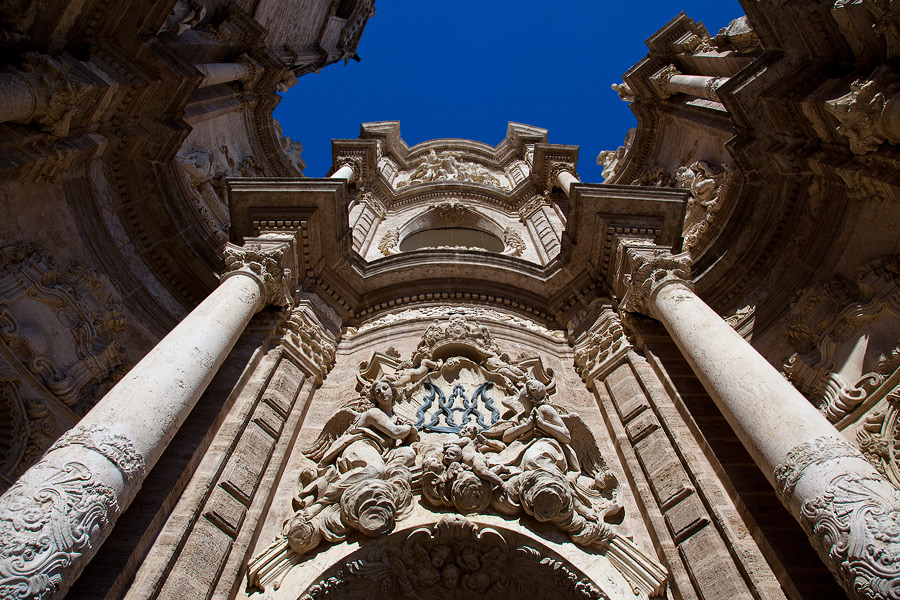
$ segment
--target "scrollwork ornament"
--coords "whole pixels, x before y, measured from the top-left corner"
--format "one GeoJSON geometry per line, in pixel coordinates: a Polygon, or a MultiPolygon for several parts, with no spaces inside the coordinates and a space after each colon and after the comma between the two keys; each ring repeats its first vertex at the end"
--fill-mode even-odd
{"type": "Polygon", "coordinates": [[[506,247],[504,254],[515,257],[521,256],[526,248],[525,242],[520,234],[512,227],[507,227],[504,232],[504,242],[506,247]]]}
{"type": "Polygon", "coordinates": [[[777,484],[776,491],[783,497],[789,496],[807,469],[811,466],[842,457],[859,458],[861,453],[847,441],[834,437],[821,436],[812,441],[801,443],[788,452],[785,462],[777,467],[774,472],[777,484]]]}
{"type": "Polygon", "coordinates": [[[846,590],[857,598],[869,600],[888,600],[900,598],[900,491],[878,476],[844,472],[831,480],[824,493],[814,499],[804,502],[801,508],[801,521],[818,552],[846,590]]]}
{"type": "Polygon", "coordinates": [[[50,599],[60,590],[66,590],[81,570],[72,564],[81,561],[81,556],[91,553],[101,535],[100,531],[111,526],[120,511],[115,491],[96,480],[88,467],[74,460],[60,465],[42,460],[23,475],[0,499],[0,598],[50,599]]]}
{"type": "Polygon", "coordinates": [[[624,311],[650,314],[649,301],[662,286],[677,282],[692,288],[692,284],[690,268],[692,264],[689,256],[685,253],[674,255],[665,251],[620,247],[620,252],[624,252],[622,259],[623,267],[630,267],[630,271],[624,272],[621,278],[624,290],[620,305],[624,311]]]}
{"type": "Polygon", "coordinates": [[[362,178],[363,170],[363,161],[362,157],[356,156],[339,156],[335,162],[335,166],[339,169],[344,166],[348,166],[354,171],[349,181],[356,181],[362,178]]]}
{"type": "Polygon", "coordinates": [[[290,248],[289,244],[285,243],[269,248],[264,248],[259,244],[248,244],[244,246],[229,244],[224,248],[225,272],[222,279],[241,272],[250,274],[263,284],[264,292],[264,301],[266,305],[288,306],[292,304],[293,294],[296,287],[295,277],[291,270],[284,267],[286,256],[290,248]]]}
{"type": "Polygon", "coordinates": [[[141,480],[146,470],[145,460],[130,441],[124,436],[114,434],[105,427],[94,424],[90,424],[84,427],[77,426],[63,434],[50,448],[48,452],[74,445],[79,445],[100,454],[115,464],[124,477],[126,481],[141,480]]]}

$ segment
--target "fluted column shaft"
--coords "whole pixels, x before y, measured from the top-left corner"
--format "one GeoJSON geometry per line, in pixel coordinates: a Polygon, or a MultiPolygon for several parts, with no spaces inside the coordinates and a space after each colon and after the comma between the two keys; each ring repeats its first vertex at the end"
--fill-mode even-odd
{"type": "Polygon", "coordinates": [[[662,322],[708,392],[781,499],[806,532],[817,552],[851,597],[878,600],[900,597],[900,566],[892,557],[900,554],[900,536],[895,525],[900,518],[900,493],[764,358],[694,293],[690,284],[672,257],[642,257],[639,251],[628,250],[632,273],[624,278],[630,286],[625,309],[649,313],[662,322]]]}
{"type": "Polygon", "coordinates": [[[274,254],[255,246],[248,250],[249,262],[241,262],[244,248],[225,255],[230,271],[217,288],[138,363],[75,427],[62,436],[0,499],[0,587],[12,597],[61,598],[110,533],[117,518],[131,503],[145,478],[189,414],[254,314],[266,304],[282,300],[279,291],[291,284],[280,270],[288,245],[283,243],[274,254]]]}

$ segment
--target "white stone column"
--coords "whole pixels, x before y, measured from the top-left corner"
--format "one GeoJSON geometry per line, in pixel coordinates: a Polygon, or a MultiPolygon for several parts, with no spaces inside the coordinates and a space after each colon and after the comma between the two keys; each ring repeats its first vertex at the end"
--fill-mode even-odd
{"type": "Polygon", "coordinates": [[[766,360],[693,292],[690,280],[690,262],[686,254],[675,256],[652,249],[625,248],[621,289],[625,290],[622,306],[626,310],[649,314],[662,322],[704,386],[781,499],[806,532],[818,553],[851,597],[878,600],[899,597],[900,563],[892,557],[900,555],[900,493],[766,360]]]}
{"type": "Polygon", "coordinates": [[[65,434],[0,499],[0,589],[11,598],[62,598],[111,531],[118,516],[129,506],[145,478],[198,400],[254,314],[266,304],[287,304],[288,295],[297,285],[290,269],[284,269],[286,263],[294,264],[293,245],[277,241],[266,248],[259,244],[226,248],[226,273],[220,285],[121,380],[76,426],[65,434]]]}
{"type": "Polygon", "coordinates": [[[570,195],[570,188],[573,183],[581,183],[575,173],[575,165],[570,163],[562,162],[551,162],[549,166],[549,180],[547,188],[548,190],[552,188],[554,183],[558,183],[561,188],[563,189],[567,196],[570,195]]]}
{"type": "Polygon", "coordinates": [[[703,98],[714,101],[720,101],[716,90],[729,81],[729,77],[716,77],[681,74],[674,65],[669,65],[651,77],[650,81],[665,98],[678,93],[682,93],[703,98]]]}
{"type": "Polygon", "coordinates": [[[362,169],[362,158],[353,156],[347,157],[338,157],[335,163],[339,168],[329,178],[346,179],[351,182],[356,180],[360,177],[362,169]]]}
{"type": "Polygon", "coordinates": [[[201,88],[233,81],[242,81],[246,84],[252,85],[262,73],[263,69],[257,62],[247,56],[243,55],[234,62],[198,64],[194,66],[204,75],[199,86],[201,88]]]}

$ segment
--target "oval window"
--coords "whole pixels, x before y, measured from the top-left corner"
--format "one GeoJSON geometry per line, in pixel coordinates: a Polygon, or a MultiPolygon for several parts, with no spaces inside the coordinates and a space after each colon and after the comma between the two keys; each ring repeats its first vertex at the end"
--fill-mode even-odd
{"type": "Polygon", "coordinates": [[[502,240],[492,234],[476,229],[456,227],[447,227],[421,230],[410,235],[403,239],[399,246],[401,251],[410,251],[422,248],[437,247],[470,247],[479,248],[493,252],[502,252],[505,246],[502,240]]]}

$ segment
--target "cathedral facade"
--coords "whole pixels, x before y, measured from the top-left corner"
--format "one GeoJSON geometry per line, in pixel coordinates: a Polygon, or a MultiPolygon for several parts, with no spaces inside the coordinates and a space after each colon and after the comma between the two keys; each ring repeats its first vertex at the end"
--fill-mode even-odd
{"type": "Polygon", "coordinates": [[[451,598],[887,599],[900,597],[900,253],[897,165],[900,134],[900,80],[895,73],[900,15],[888,2],[745,2],[746,14],[713,35],[682,12],[646,41],[650,53],[612,87],[639,118],[621,148],[600,153],[604,183],[580,181],[577,146],[549,144],[546,129],[512,122],[498,145],[448,138],[408,146],[396,121],[362,124],[358,139],[335,140],[329,177],[304,177],[300,143],[284,136],[271,116],[280,92],[332,62],[352,60],[374,3],[370,0],[146,0],[128,10],[92,0],[12,0],[0,5],[6,66],[0,74],[0,185],[5,217],[0,232],[0,598],[146,599],[451,598]]]}

